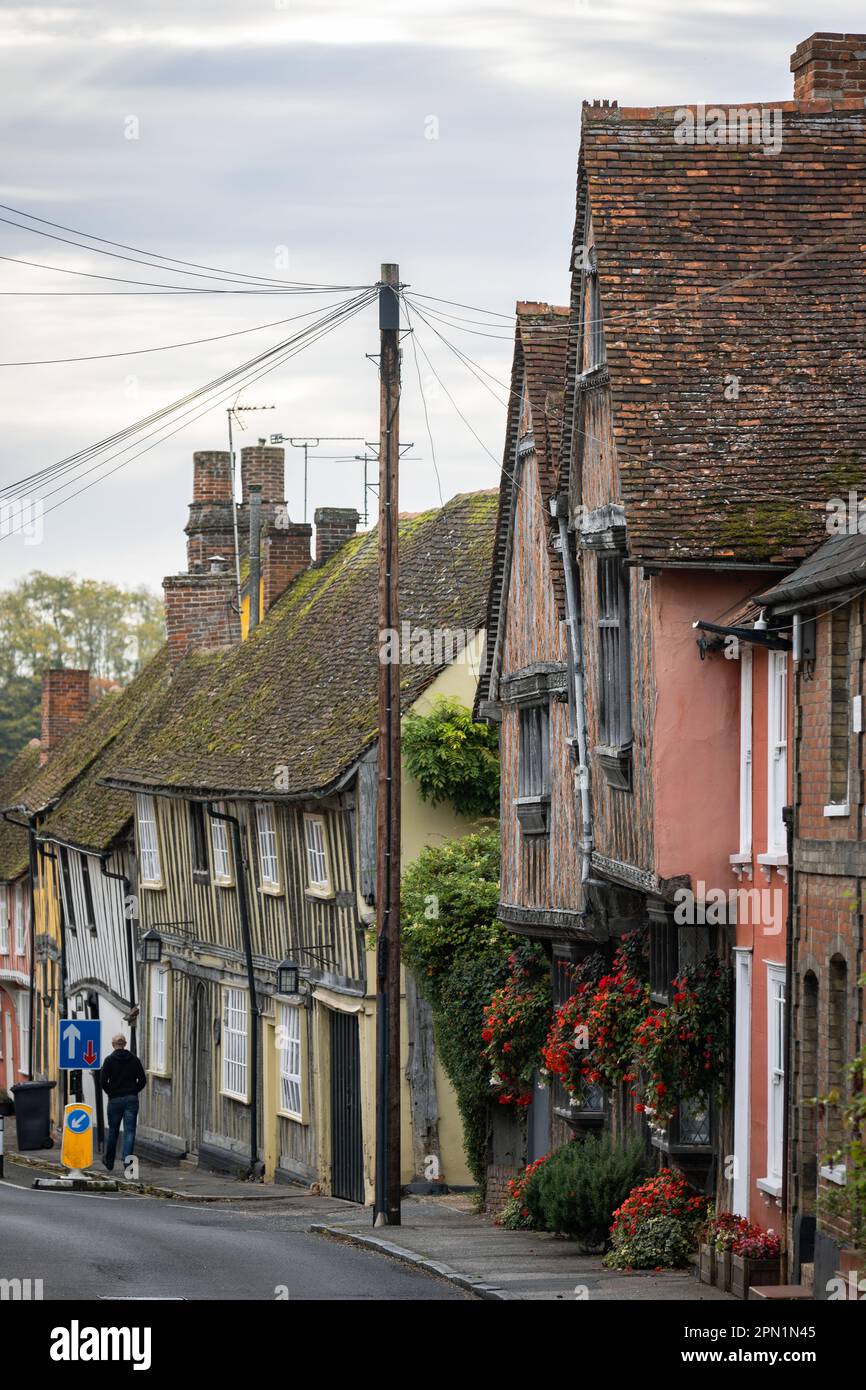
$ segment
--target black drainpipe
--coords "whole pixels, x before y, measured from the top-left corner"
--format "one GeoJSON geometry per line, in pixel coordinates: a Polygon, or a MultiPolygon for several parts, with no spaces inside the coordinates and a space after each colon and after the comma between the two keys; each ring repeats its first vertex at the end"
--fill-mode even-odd
{"type": "Polygon", "coordinates": [[[257,1022],[259,1015],[256,992],[246,882],[246,867],[240,821],[236,816],[218,811],[213,803],[207,803],[207,812],[211,818],[229,823],[232,827],[240,922],[243,940],[250,1000],[251,1022],[250,1090],[251,1094],[250,1121],[250,1165],[247,1177],[251,1179],[257,1176],[258,1164],[258,1034],[257,1022]]]}
{"type": "MultiPolygon", "coordinates": [[[[67,982],[68,978],[66,940],[66,927],[62,893],[58,878],[57,885],[58,919],[60,932],[61,972],[58,1007],[58,1021],[64,1017],[67,1000],[67,982]]],[[[68,1089],[69,1071],[63,1068],[60,1073],[63,1112],[68,1101],[68,1089]]],[[[60,874],[58,854],[43,842],[42,847],[43,858],[51,860],[55,865],[55,876],[60,874]]]]}
{"type": "Polygon", "coordinates": [[[794,806],[785,806],[782,813],[786,829],[786,841],[788,865],[788,897],[786,917],[786,973],[784,1075],[783,1134],[783,1163],[781,1201],[782,1231],[781,1282],[786,1283],[790,1272],[790,1252],[788,1242],[789,1216],[789,1187],[790,1139],[793,1083],[792,1070],[793,1041],[792,1036],[793,992],[793,956],[795,879],[794,868],[794,806]]]}
{"type": "MultiPolygon", "coordinates": [[[[108,879],[122,883],[127,957],[128,983],[128,993],[130,1012],[134,1010],[136,1003],[135,955],[132,917],[129,915],[128,904],[131,897],[131,883],[127,874],[109,870],[107,866],[109,857],[106,853],[99,858],[102,875],[108,879]]],[[[130,1049],[135,1055],[137,1052],[137,1030],[134,1016],[130,1021],[130,1049]]]]}

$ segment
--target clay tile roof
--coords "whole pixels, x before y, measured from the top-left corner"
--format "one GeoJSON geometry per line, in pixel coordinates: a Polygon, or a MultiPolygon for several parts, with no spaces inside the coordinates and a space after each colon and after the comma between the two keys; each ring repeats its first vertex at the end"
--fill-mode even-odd
{"type": "MultiPolygon", "coordinates": [[[[377,536],[374,530],[348,541],[326,564],[308,570],[294,582],[247,641],[228,652],[193,654],[178,667],[166,694],[139,725],[129,745],[119,750],[104,773],[111,787],[160,789],[200,796],[301,797],[319,794],[331,789],[376,739],[379,648],[377,629],[377,536]]],[[[490,570],[497,496],[491,491],[453,497],[443,508],[400,519],[400,604],[402,621],[427,630],[482,630],[490,570]]],[[[432,681],[442,666],[404,664],[401,672],[404,707],[408,707],[432,681]]]]}
{"type": "MultiPolygon", "coordinates": [[[[32,740],[0,774],[0,805],[4,808],[17,804],[23,790],[39,766],[39,740],[32,740]]],[[[28,837],[26,829],[0,818],[0,883],[10,882],[28,869],[28,837]]]]}
{"type": "Polygon", "coordinates": [[[866,481],[866,389],[863,370],[863,327],[866,320],[866,116],[862,101],[737,103],[767,121],[781,111],[781,149],[773,154],[754,144],[676,143],[685,108],[584,107],[580,185],[591,206],[610,375],[614,433],[631,551],[635,557],[665,561],[708,559],[792,565],[821,541],[827,499],[866,481]]]}
{"type": "MultiPolygon", "coordinates": [[[[538,501],[552,535],[554,523],[547,506],[550,499],[558,493],[560,485],[560,451],[563,437],[570,312],[568,308],[535,301],[517,301],[517,316],[494,553],[487,610],[488,653],[494,653],[502,610],[515,498],[516,450],[521,431],[521,402],[524,380],[529,399],[540,487],[538,501]]],[[[476,700],[476,711],[489,694],[491,671],[489,662],[480,677],[476,700]]],[[[564,583],[559,565],[553,567],[553,582],[559,611],[564,615],[564,583]]]]}

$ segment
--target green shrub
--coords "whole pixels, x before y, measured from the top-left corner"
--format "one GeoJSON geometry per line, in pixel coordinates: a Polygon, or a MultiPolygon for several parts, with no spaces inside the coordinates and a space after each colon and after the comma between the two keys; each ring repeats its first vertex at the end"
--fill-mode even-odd
{"type": "Polygon", "coordinates": [[[530,1225],[576,1238],[585,1249],[598,1250],[606,1244],[614,1213],[644,1174],[646,1168],[644,1147],[640,1139],[619,1147],[606,1135],[570,1141],[554,1153],[533,1175],[524,1190],[522,1199],[530,1225]]]}
{"type": "Polygon", "coordinates": [[[611,1249],[603,1261],[610,1267],[631,1269],[654,1268],[675,1268],[685,1265],[696,1246],[699,1232],[709,1216],[709,1203],[707,1197],[693,1189],[681,1172],[663,1168],[632,1191],[614,1214],[611,1249]]]}
{"type": "Polygon", "coordinates": [[[498,814],[500,777],[498,726],[473,722],[471,711],[458,700],[439,698],[426,716],[410,712],[403,722],[402,744],[407,770],[418,786],[422,799],[434,805],[448,801],[459,814],[469,816],[493,816],[498,814]]]}

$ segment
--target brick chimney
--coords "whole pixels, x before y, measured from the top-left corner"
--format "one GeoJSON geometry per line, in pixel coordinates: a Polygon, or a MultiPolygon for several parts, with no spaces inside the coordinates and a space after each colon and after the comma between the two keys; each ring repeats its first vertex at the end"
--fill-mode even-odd
{"type": "Polygon", "coordinates": [[[55,668],[44,672],[42,680],[40,763],[44,764],[62,739],[82,721],[90,710],[90,674],[88,669],[63,669],[55,668]]]}
{"type": "Polygon", "coordinates": [[[285,453],[284,448],[258,445],[244,447],[241,452],[242,503],[247,504],[249,500],[249,487],[254,484],[261,487],[263,503],[277,503],[285,501],[285,453]]]}
{"type": "Polygon", "coordinates": [[[166,577],[163,582],[167,636],[172,671],[192,650],[205,650],[231,646],[240,641],[240,619],[237,607],[237,582],[233,567],[226,556],[211,556],[206,571],[166,577]]]}
{"type": "Polygon", "coordinates": [[[262,563],[263,593],[263,608],[266,613],[282,595],[295,578],[310,566],[312,527],[307,523],[291,523],[283,516],[283,524],[271,524],[265,533],[262,563]]]}
{"type": "Polygon", "coordinates": [[[187,565],[191,573],[200,572],[206,569],[210,556],[217,554],[232,556],[234,552],[234,529],[232,511],[232,489],[230,456],[228,451],[201,451],[194,454],[193,500],[189,509],[189,519],[185,529],[187,537],[187,565]]]}
{"type": "Polygon", "coordinates": [[[350,539],[355,535],[359,519],[359,512],[352,508],[323,507],[315,510],[314,517],[316,528],[316,563],[320,564],[325,562],[350,539]]]}
{"type": "Polygon", "coordinates": [[[818,32],[799,44],[791,58],[791,70],[794,74],[794,96],[796,100],[810,101],[822,99],[866,98],[866,34],[847,34],[818,32]]]}

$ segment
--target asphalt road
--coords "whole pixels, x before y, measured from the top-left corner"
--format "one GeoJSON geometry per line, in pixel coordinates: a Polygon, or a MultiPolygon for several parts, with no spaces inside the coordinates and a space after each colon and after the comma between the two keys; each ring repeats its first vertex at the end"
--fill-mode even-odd
{"type": "Polygon", "coordinates": [[[239,1300],[275,1300],[279,1289],[290,1300],[416,1301],[463,1300],[470,1296],[441,1281],[413,1271],[389,1259],[297,1230],[278,1229],[278,1212],[271,1227],[268,1214],[259,1210],[253,1219],[226,1206],[189,1204],[135,1196],[66,1193],[34,1190],[25,1184],[33,1178],[7,1172],[15,1181],[0,1182],[0,1278],[42,1278],[44,1300],[147,1298],[239,1300]]]}

